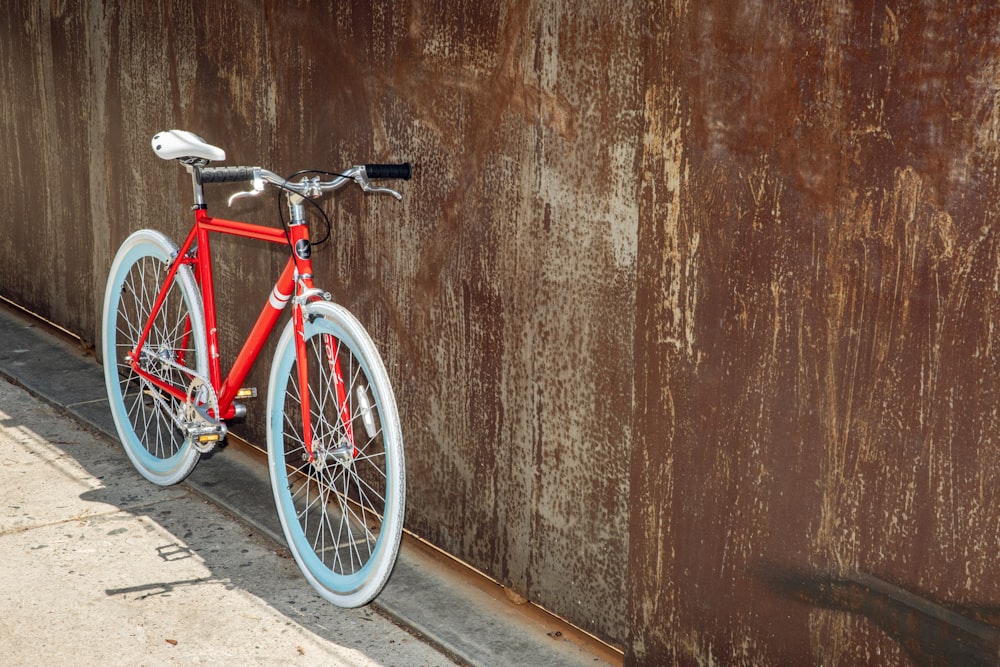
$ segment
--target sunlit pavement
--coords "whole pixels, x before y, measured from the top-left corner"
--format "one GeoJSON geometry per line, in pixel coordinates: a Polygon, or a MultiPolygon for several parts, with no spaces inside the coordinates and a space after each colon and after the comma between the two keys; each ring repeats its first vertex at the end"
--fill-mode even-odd
{"type": "Polygon", "coordinates": [[[105,393],[101,366],[75,342],[53,333],[46,326],[0,303],[0,500],[0,593],[0,664],[38,664],[72,659],[77,664],[195,664],[232,657],[244,664],[337,664],[432,665],[440,664],[557,666],[621,664],[621,654],[602,646],[531,605],[513,602],[503,589],[406,538],[393,573],[379,597],[363,610],[341,611],[315,595],[286,553],[264,465],[234,446],[199,464],[186,482],[165,490],[147,482],[133,470],[116,438],[105,393]],[[251,611],[233,611],[242,600],[251,611]]]}
{"type": "Polygon", "coordinates": [[[6,381],[0,380],[0,560],[3,564],[0,580],[0,645],[4,665],[69,664],[117,665],[160,664],[232,664],[431,665],[452,664],[444,655],[369,608],[343,611],[318,598],[301,576],[294,562],[249,527],[183,487],[159,488],[138,477],[119,448],[6,381]]]}

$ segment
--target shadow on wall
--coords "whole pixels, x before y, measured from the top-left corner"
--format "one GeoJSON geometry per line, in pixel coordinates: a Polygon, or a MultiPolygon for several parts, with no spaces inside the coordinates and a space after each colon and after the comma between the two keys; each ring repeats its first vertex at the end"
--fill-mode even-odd
{"type": "Polygon", "coordinates": [[[917,665],[1000,665],[1000,606],[966,607],[933,600],[862,572],[839,575],[817,571],[790,568],[768,563],[759,568],[757,574],[773,591],[815,607],[862,615],[875,623],[889,636],[898,642],[917,665]]]}

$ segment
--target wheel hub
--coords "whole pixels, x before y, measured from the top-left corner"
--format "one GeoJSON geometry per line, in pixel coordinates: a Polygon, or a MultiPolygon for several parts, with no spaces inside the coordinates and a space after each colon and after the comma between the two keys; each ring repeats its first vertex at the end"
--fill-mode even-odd
{"type": "MultiPolygon", "coordinates": [[[[316,471],[321,471],[333,465],[339,465],[345,468],[350,468],[354,459],[354,448],[345,436],[339,442],[337,447],[327,447],[314,445],[311,465],[316,471]]],[[[308,459],[308,454],[303,454],[303,459],[308,459]]]]}

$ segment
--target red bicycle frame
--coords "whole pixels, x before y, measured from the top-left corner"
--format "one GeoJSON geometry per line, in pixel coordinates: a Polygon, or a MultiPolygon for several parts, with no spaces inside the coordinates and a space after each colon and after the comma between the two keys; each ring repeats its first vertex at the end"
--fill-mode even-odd
{"type": "MultiPolygon", "coordinates": [[[[131,370],[161,391],[182,402],[189,398],[184,390],[165,382],[140,366],[140,355],[155,319],[164,302],[180,266],[191,265],[201,290],[207,338],[209,381],[217,397],[219,414],[212,417],[224,420],[236,417],[235,398],[287,303],[292,299],[299,387],[308,387],[308,368],[305,345],[303,307],[314,289],[312,260],[308,253],[297,253],[295,247],[309,247],[309,233],[307,224],[291,224],[286,230],[243,222],[210,217],[204,207],[195,210],[195,223],[171,264],[131,357],[131,370]],[[289,245],[292,249],[292,254],[276,282],[254,325],[227,374],[223,378],[220,355],[210,239],[209,234],[214,232],[238,237],[289,245]]],[[[324,335],[326,354],[335,382],[339,409],[349,443],[353,448],[354,442],[347,396],[342,377],[336,342],[332,336],[324,335]]],[[[308,391],[303,389],[300,398],[303,420],[303,436],[310,458],[314,457],[308,391]]],[[[191,334],[189,322],[185,335],[191,334]]]]}

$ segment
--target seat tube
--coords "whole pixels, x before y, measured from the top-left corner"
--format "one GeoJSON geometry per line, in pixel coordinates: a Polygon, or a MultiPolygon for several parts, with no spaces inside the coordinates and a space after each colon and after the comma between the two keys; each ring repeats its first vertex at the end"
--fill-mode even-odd
{"type": "Polygon", "coordinates": [[[222,381],[216,308],[209,236],[209,232],[201,226],[201,222],[208,218],[207,211],[203,208],[196,209],[198,254],[197,267],[202,290],[203,303],[208,351],[209,378],[213,387],[218,391],[222,381]]]}

